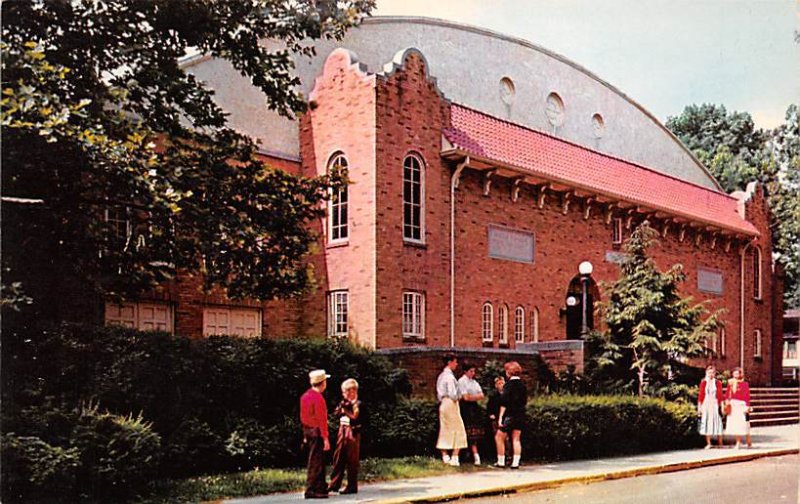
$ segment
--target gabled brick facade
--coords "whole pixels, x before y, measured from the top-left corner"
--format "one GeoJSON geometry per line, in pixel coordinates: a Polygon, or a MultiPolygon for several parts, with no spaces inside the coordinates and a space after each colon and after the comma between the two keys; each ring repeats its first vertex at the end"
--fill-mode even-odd
{"type": "MultiPolygon", "coordinates": [[[[348,240],[330,244],[328,222],[313,223],[321,238],[310,260],[318,286],[302,300],[239,304],[261,309],[264,337],[323,337],[327,334],[331,291],[346,290],[349,296],[347,336],[366,347],[382,350],[416,347],[480,349],[494,356],[498,348],[517,353],[536,350],[536,343],[567,340],[569,310],[566,296],[583,260],[593,263],[592,281],[597,286],[617,278],[620,245],[611,242],[614,219],[622,219],[623,239],[645,218],[663,235],[652,254],[662,269],[681,262],[687,277],[682,291],[713,310],[724,309],[725,341],[716,342],[717,355],[712,358],[724,370],[743,364],[751,383],[770,384],[780,376],[773,320],[781,295],[771,267],[770,215],[762,189],[754,184],[737,195],[739,228],[731,229],[730,218],[720,226],[647,208],[639,202],[611,201],[560,180],[557,184],[487,157],[479,160],[446,155],[444,132],[450,125],[452,105],[439,91],[423,55],[412,49],[400,54],[384,74],[369,74],[346,49],[332,51],[310,94],[313,109],[300,120],[301,163],[279,161],[283,168],[311,176],[325,173],[334,154],[346,156],[351,183],[348,189],[348,240]],[[423,164],[423,240],[403,240],[403,163],[407,155],[415,155],[423,164]],[[509,260],[490,256],[490,227],[533,238],[532,261],[509,260]],[[424,294],[424,338],[410,338],[403,335],[403,292],[424,294]],[[491,302],[494,320],[491,341],[483,340],[482,306],[491,302]],[[760,299],[754,299],[754,252],[760,250],[762,286],[760,299]],[[499,309],[507,305],[508,340],[499,342],[499,309]],[[524,342],[515,341],[516,308],[525,311],[524,342]],[[755,330],[762,331],[761,356],[756,358],[755,330]],[[713,279],[713,288],[699,286],[713,279]],[[451,184],[457,183],[451,200],[451,184]]],[[[160,296],[175,305],[175,332],[201,337],[203,306],[229,304],[223,296],[201,294],[197,280],[185,275],[160,296]]],[[[573,359],[579,370],[581,352],[557,354],[561,369],[573,359]]],[[[694,191],[719,199],[719,194],[692,186],[694,191]]],[[[554,146],[561,140],[539,132],[554,146]]],[[[602,299],[602,289],[593,291],[602,299]]],[[[417,376],[421,384],[430,380],[417,376]]]]}

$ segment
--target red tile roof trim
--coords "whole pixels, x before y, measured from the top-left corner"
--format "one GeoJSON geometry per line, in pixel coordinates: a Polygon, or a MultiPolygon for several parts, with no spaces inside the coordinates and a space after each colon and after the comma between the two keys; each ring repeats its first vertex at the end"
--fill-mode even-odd
{"type": "Polygon", "coordinates": [[[737,210],[739,200],[732,196],[699,186],[633,163],[609,156],[538,131],[509,122],[457,104],[451,104],[451,126],[444,131],[444,136],[456,150],[482,160],[516,168],[542,178],[670,214],[748,235],[760,235],[755,227],[740,216],[737,210]]]}

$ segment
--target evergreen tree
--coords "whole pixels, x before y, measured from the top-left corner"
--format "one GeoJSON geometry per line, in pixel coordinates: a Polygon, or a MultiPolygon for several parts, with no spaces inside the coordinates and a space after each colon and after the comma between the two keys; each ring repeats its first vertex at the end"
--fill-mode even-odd
{"type": "Polygon", "coordinates": [[[715,334],[718,325],[717,313],[710,314],[703,303],[694,304],[691,297],[682,297],[679,288],[685,277],[682,266],[678,263],[662,273],[649,255],[648,250],[657,243],[658,234],[645,220],[624,244],[625,258],[620,266],[621,272],[619,279],[603,288],[606,300],[600,303],[606,327],[604,333],[594,333],[589,340],[590,361],[586,370],[592,378],[617,391],[637,391],[639,396],[650,394],[662,395],[676,383],[687,359],[701,356],[706,350],[705,341],[715,334]]]}

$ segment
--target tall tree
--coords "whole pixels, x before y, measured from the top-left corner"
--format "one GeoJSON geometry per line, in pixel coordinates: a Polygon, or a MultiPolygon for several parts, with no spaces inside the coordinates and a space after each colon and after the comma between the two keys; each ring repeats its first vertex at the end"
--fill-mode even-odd
{"type": "Polygon", "coordinates": [[[310,274],[302,261],[314,238],[306,223],[320,215],[321,205],[331,187],[343,183],[343,173],[310,180],[264,166],[257,156],[255,142],[226,126],[226,113],[214,102],[213,91],[184,70],[178,60],[192,50],[225,59],[264,93],[264,106],[290,118],[305,112],[306,102],[298,92],[292,54],[313,54],[309,39],[339,38],[373,8],[374,0],[189,0],[103,0],[3,2],[2,115],[4,283],[29,293],[41,315],[55,315],[49,308],[78,281],[100,292],[118,294],[134,292],[174,276],[180,269],[204,273],[207,286],[220,285],[233,297],[250,296],[263,299],[298,294],[309,286],[310,274]],[[269,49],[264,40],[282,41],[283,49],[269,49]]]}
{"type": "Polygon", "coordinates": [[[620,266],[620,277],[614,282],[603,287],[607,299],[600,304],[607,329],[602,333],[595,333],[590,339],[590,362],[586,370],[596,380],[618,390],[636,390],[639,396],[651,394],[663,394],[675,384],[687,358],[699,357],[706,351],[705,342],[714,335],[718,325],[717,313],[710,314],[703,303],[694,304],[691,297],[682,297],[679,291],[680,285],[686,278],[681,264],[675,264],[665,272],[660,271],[652,258],[648,256],[648,250],[657,244],[658,233],[646,221],[636,228],[624,245],[625,257],[620,266]]]}
{"type": "Polygon", "coordinates": [[[764,185],[774,218],[772,231],[775,255],[786,271],[786,280],[784,301],[790,306],[800,306],[800,222],[800,153],[798,129],[798,106],[794,104],[788,107],[784,124],[773,130],[762,131],[756,128],[749,114],[741,112],[727,112],[724,106],[705,104],[687,106],[681,115],[668,118],[666,125],[682,140],[709,169],[726,192],[743,190],[749,182],[758,181],[764,185]]]}

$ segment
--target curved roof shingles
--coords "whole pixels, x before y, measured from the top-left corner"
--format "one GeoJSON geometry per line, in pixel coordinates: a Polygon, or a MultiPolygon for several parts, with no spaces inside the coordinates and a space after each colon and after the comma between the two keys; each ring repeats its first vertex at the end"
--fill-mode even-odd
{"type": "Polygon", "coordinates": [[[705,188],[630,162],[608,156],[539,131],[533,130],[454,103],[451,106],[451,125],[442,133],[456,150],[479,159],[518,169],[533,176],[618,200],[632,203],[654,210],[747,235],[759,235],[757,229],[737,212],[739,200],[732,196],[705,188]]]}

